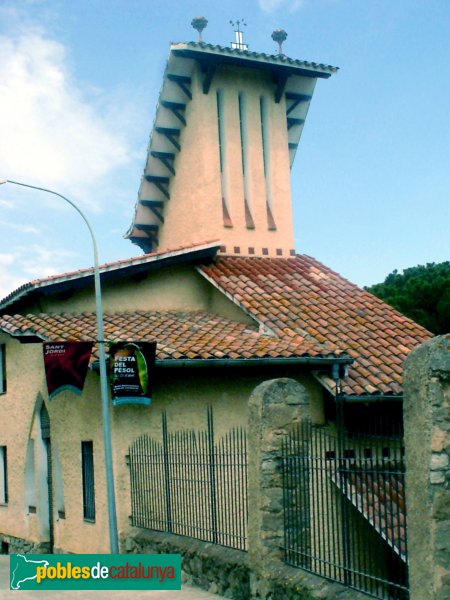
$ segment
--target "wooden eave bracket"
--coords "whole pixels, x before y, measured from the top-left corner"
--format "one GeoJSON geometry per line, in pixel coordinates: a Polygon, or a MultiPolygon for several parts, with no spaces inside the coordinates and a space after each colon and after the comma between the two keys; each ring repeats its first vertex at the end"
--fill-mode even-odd
{"type": "Polygon", "coordinates": [[[183,92],[191,101],[192,95],[190,88],[191,84],[191,78],[187,76],[172,74],[167,74],[167,78],[177,84],[178,86],[183,92]]]}
{"type": "Polygon", "coordinates": [[[206,63],[201,63],[201,68],[203,75],[202,90],[204,94],[208,94],[210,89],[211,84],[216,70],[215,64],[210,62],[206,63]]]}
{"type": "Polygon", "coordinates": [[[186,108],[186,104],[168,101],[162,100],[161,105],[165,108],[171,111],[177,118],[183,126],[186,126],[186,120],[184,114],[186,108]]]}
{"type": "Polygon", "coordinates": [[[153,244],[152,239],[146,236],[135,236],[131,235],[128,239],[134,244],[140,247],[143,252],[146,253],[151,253],[153,250],[153,244]]]}
{"type": "Polygon", "coordinates": [[[167,152],[151,151],[151,156],[157,159],[169,170],[172,175],[176,174],[173,166],[175,158],[175,154],[167,152]]]}
{"type": "Polygon", "coordinates": [[[287,92],[285,96],[286,96],[286,100],[288,100],[292,101],[292,102],[287,109],[287,115],[288,115],[300,104],[304,102],[308,102],[311,100],[312,96],[310,95],[293,93],[291,92],[287,92]]]}
{"type": "Polygon", "coordinates": [[[171,143],[177,151],[181,151],[181,147],[179,143],[180,129],[162,127],[156,126],[155,131],[160,134],[165,136],[171,143]]]}
{"type": "Polygon", "coordinates": [[[157,235],[158,235],[159,226],[154,224],[148,224],[136,223],[134,228],[139,231],[143,231],[146,235],[146,237],[132,236],[130,239],[142,247],[141,242],[143,240],[147,240],[147,245],[150,244],[150,251],[152,251],[153,247],[157,247],[159,242],[157,235]]]}
{"type": "Polygon", "coordinates": [[[298,126],[304,124],[305,120],[304,119],[289,117],[287,117],[287,126],[288,130],[290,129],[294,126],[298,126]]]}
{"type": "Polygon", "coordinates": [[[170,181],[168,177],[164,177],[145,174],[145,179],[159,189],[164,196],[168,199],[170,199],[169,189],[168,191],[170,181]]]}
{"type": "Polygon", "coordinates": [[[159,200],[151,200],[144,199],[140,200],[141,205],[148,207],[151,211],[158,219],[162,223],[164,223],[163,211],[164,209],[164,202],[159,200]]]}
{"type": "Polygon", "coordinates": [[[276,86],[274,94],[275,103],[279,103],[284,93],[285,88],[289,75],[284,73],[278,73],[274,75],[274,79],[276,86]]]}

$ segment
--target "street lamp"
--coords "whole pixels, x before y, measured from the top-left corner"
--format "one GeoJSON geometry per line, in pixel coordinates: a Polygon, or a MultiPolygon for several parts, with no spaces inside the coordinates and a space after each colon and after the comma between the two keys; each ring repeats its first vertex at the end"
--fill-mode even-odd
{"type": "Polygon", "coordinates": [[[110,553],[119,553],[118,545],[117,522],[114,485],[112,453],[108,388],[108,381],[106,367],[106,361],[101,290],[98,257],[97,243],[91,226],[83,212],[70,200],[64,196],[51,190],[15,181],[4,179],[0,179],[0,185],[8,183],[52,194],[61,198],[73,207],[79,214],[87,226],[92,239],[94,258],[94,278],[96,309],[98,346],[99,352],[101,396],[105,460],[108,515],[109,526],[110,548],[110,553]]]}

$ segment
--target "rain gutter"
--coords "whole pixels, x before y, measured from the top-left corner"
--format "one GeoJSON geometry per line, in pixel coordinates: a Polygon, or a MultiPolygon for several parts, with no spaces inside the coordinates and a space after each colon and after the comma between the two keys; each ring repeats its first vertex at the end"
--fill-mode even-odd
{"type": "MultiPolygon", "coordinates": [[[[336,363],[343,364],[352,364],[354,359],[347,357],[299,357],[277,358],[269,358],[251,358],[247,359],[243,358],[235,359],[230,358],[218,359],[158,359],[154,362],[156,367],[169,368],[191,368],[214,367],[248,367],[269,366],[284,365],[282,366],[297,365],[331,365],[336,363]]],[[[99,366],[98,359],[91,366],[94,371],[98,370],[99,366]]]]}
{"type": "Polygon", "coordinates": [[[258,366],[307,364],[305,365],[328,365],[336,363],[343,364],[351,364],[354,359],[347,357],[340,358],[336,357],[300,357],[278,358],[269,358],[251,358],[247,359],[243,358],[237,359],[228,358],[220,359],[168,359],[155,361],[155,366],[168,368],[175,367],[237,367],[258,366]]]}
{"type": "Polygon", "coordinates": [[[348,403],[371,402],[396,401],[403,401],[403,394],[376,394],[354,395],[349,395],[343,394],[341,396],[344,401],[348,403]]]}

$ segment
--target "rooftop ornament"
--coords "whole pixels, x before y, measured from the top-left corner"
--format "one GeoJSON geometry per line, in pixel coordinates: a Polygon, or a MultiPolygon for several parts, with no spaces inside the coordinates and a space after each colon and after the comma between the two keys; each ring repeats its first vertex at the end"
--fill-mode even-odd
{"type": "Polygon", "coordinates": [[[283,52],[282,45],[285,40],[286,40],[287,36],[287,34],[285,30],[281,29],[277,29],[272,32],[271,36],[274,41],[278,43],[278,53],[281,55],[285,54],[283,52]]]}
{"type": "Polygon", "coordinates": [[[231,47],[234,49],[244,50],[248,50],[248,44],[243,43],[243,33],[240,29],[240,25],[247,26],[247,23],[242,19],[235,22],[230,20],[229,22],[235,29],[235,42],[231,42],[231,47]]]}
{"type": "Polygon", "coordinates": [[[192,21],[191,20],[191,25],[194,29],[198,31],[199,37],[198,41],[203,42],[202,32],[206,27],[208,23],[207,19],[202,16],[198,16],[200,17],[194,17],[192,21]]]}

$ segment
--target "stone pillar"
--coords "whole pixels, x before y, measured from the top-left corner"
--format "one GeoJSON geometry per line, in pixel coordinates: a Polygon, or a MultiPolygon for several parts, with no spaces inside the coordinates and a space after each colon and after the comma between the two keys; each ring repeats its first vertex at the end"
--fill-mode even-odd
{"type": "Polygon", "coordinates": [[[434,338],[412,351],[405,362],[404,377],[404,416],[406,459],[406,492],[408,523],[408,544],[410,575],[411,600],[447,600],[450,596],[450,474],[449,466],[450,444],[450,416],[449,412],[450,396],[450,334],[434,338]]]}
{"type": "MultiPolygon", "coordinates": [[[[260,589],[269,573],[282,566],[282,547],[284,539],[282,474],[281,467],[282,441],[294,424],[309,417],[309,397],[305,388],[296,381],[289,379],[277,379],[262,383],[253,392],[249,401],[249,455],[248,488],[249,518],[248,533],[249,551],[249,565],[254,579],[252,587],[259,587],[258,596],[265,597],[264,592],[260,589]]],[[[252,594],[256,595],[255,588],[252,594]]]]}

